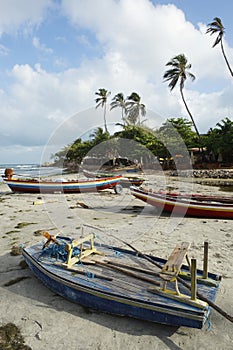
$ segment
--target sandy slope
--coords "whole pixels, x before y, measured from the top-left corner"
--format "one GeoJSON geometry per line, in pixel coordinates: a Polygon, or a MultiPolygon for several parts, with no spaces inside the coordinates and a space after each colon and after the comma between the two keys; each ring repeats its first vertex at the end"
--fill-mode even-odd
{"type": "MultiPolygon", "coordinates": [[[[210,328],[201,330],[171,327],[98,313],[87,310],[80,306],[69,302],[56,295],[41,284],[32,274],[29,269],[22,269],[19,265],[23,256],[11,256],[12,246],[37,242],[41,237],[36,235],[37,230],[46,230],[52,233],[62,232],[63,234],[76,235],[83,222],[105,229],[101,237],[111,243],[108,232],[112,233],[129,242],[142,251],[167,258],[177,242],[188,241],[192,243],[190,254],[198,259],[198,265],[202,268],[203,244],[205,240],[209,240],[209,270],[223,276],[223,282],[216,302],[223,309],[233,315],[233,266],[232,262],[233,246],[233,229],[232,221],[226,220],[183,218],[171,218],[159,215],[153,207],[147,206],[143,209],[144,203],[133,198],[125,188],[121,196],[117,196],[111,190],[99,194],[61,195],[48,195],[41,198],[37,195],[29,194],[14,194],[9,191],[7,185],[0,183],[0,216],[1,220],[0,249],[0,324],[14,322],[21,330],[26,342],[33,350],[52,349],[60,350],[65,348],[82,350],[143,349],[219,349],[233,349],[233,325],[214,310],[212,314],[210,328]],[[20,277],[27,277],[9,286],[4,285],[20,277]],[[83,209],[77,202],[85,203],[90,209],[83,209]]],[[[185,183],[185,189],[201,193],[219,193],[218,188],[185,183]]],[[[176,179],[168,181],[170,186],[179,189],[183,186],[176,179]]],[[[157,186],[162,188],[164,183],[157,178],[157,186]]]]}

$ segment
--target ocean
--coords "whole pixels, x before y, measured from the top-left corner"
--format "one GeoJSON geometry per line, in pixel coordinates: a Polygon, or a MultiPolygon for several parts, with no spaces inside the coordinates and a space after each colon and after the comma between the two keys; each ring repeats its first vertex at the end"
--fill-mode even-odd
{"type": "Polygon", "coordinates": [[[14,170],[14,174],[19,176],[26,177],[32,177],[30,178],[37,177],[41,177],[53,175],[58,175],[62,174],[62,170],[61,168],[49,166],[43,167],[38,164],[0,164],[0,182],[2,179],[2,174],[3,176],[6,168],[11,168],[14,170]]]}

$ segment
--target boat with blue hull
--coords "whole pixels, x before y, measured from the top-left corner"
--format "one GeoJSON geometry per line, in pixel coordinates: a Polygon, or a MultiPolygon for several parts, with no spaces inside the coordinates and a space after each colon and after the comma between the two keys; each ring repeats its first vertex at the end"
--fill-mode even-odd
{"type": "Polygon", "coordinates": [[[74,193],[95,192],[104,190],[109,189],[114,189],[116,193],[120,192],[121,190],[119,183],[122,176],[115,176],[106,178],[87,180],[74,180],[70,181],[66,180],[59,180],[59,179],[55,181],[43,179],[23,178],[17,178],[13,177],[14,173],[9,171],[12,169],[6,169],[5,174],[3,177],[3,180],[13,192],[22,193],[74,193]]]}
{"type": "Polygon", "coordinates": [[[93,233],[87,236],[76,239],[59,236],[53,236],[46,232],[45,236],[47,239],[46,244],[44,241],[22,250],[23,256],[33,273],[49,288],[56,293],[69,300],[89,308],[107,313],[135,318],[169,325],[202,328],[210,316],[211,306],[195,295],[195,288],[213,303],[218,291],[221,278],[214,274],[208,272],[203,274],[202,270],[195,270],[196,277],[193,281],[193,272],[188,265],[183,265],[182,261],[185,256],[188,260],[187,254],[190,244],[186,242],[177,245],[168,260],[163,259],[148,255],[139,256],[136,252],[118,247],[98,243],[93,233]],[[176,282],[182,278],[185,284],[176,282]],[[147,259],[154,261],[153,266],[147,259]],[[160,267],[155,268],[154,264],[160,267]],[[191,291],[186,287],[190,286],[191,291]]]}

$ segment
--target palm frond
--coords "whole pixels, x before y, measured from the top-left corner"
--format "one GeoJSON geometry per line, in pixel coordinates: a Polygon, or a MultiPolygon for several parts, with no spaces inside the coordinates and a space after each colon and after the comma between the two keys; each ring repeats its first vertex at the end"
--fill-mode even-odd
{"type": "Polygon", "coordinates": [[[222,23],[220,18],[216,17],[215,17],[213,22],[209,23],[208,26],[209,27],[206,31],[206,34],[210,34],[211,35],[219,33],[213,45],[213,47],[214,47],[219,44],[222,40],[224,33],[224,29],[225,29],[222,23]]]}

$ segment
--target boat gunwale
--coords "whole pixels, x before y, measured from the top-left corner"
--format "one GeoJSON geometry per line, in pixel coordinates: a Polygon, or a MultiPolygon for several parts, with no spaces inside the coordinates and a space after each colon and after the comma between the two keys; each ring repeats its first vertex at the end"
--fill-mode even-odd
{"type": "Polygon", "coordinates": [[[182,198],[182,194],[179,195],[175,197],[160,193],[152,192],[142,189],[135,188],[131,187],[130,186],[131,194],[135,196],[136,197],[141,197],[150,198],[151,201],[162,203],[165,205],[170,205],[178,207],[182,207],[192,209],[190,208],[203,210],[216,209],[216,211],[225,211],[230,208],[229,212],[233,211],[233,201],[232,199],[232,204],[224,203],[219,202],[215,200],[214,203],[210,201],[200,201],[196,200],[190,196],[190,200],[187,198],[182,198]]]}
{"type": "Polygon", "coordinates": [[[59,181],[45,180],[21,179],[13,179],[7,180],[9,179],[3,179],[4,182],[8,184],[21,184],[42,185],[52,185],[57,186],[72,185],[89,184],[97,183],[114,182],[114,180],[119,180],[123,177],[121,175],[117,175],[117,176],[98,179],[92,180],[79,180],[59,181]]]}

